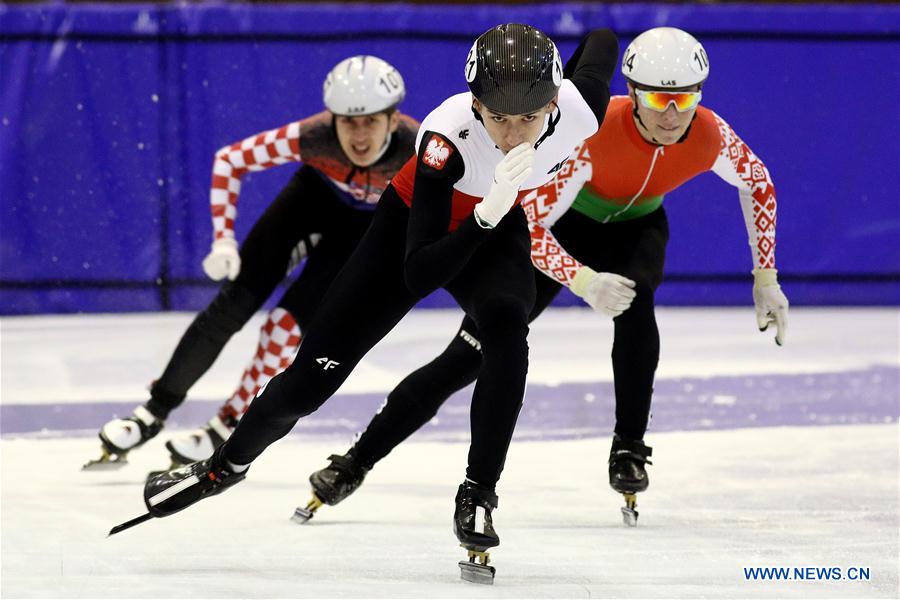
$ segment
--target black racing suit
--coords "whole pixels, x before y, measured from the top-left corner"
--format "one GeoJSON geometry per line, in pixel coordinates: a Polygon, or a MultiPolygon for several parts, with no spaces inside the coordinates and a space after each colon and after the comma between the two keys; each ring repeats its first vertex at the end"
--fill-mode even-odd
{"type": "MultiPolygon", "coordinates": [[[[482,360],[470,408],[472,433],[466,478],[492,489],[500,477],[524,392],[528,358],[527,323],[535,301],[535,282],[530,259],[530,237],[524,212],[517,206],[493,229],[481,229],[471,213],[449,232],[455,184],[466,168],[458,151],[437,169],[428,165],[423,143],[416,161],[411,205],[408,209],[392,184],[388,187],[378,205],[372,225],[326,295],[290,367],[271,380],[252,403],[220,454],[234,464],[249,464],[272,443],[289,433],[298,419],[313,412],[334,394],[365,354],[394,327],[421,297],[440,286],[448,290],[477,326],[482,360]]],[[[589,33],[576,53],[578,64],[566,71],[592,110],[602,119],[609,99],[609,85],[617,54],[615,39],[609,31],[589,33]]]]}

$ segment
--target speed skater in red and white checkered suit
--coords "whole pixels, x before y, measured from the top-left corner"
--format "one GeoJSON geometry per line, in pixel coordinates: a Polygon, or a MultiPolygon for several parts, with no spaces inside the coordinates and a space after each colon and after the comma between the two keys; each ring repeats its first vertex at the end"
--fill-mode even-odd
{"type": "MultiPolygon", "coordinates": [[[[662,197],[697,175],[709,171],[736,187],[748,234],[754,279],[753,296],[760,331],[773,322],[777,330],[776,343],[783,344],[786,332],[788,303],[777,283],[775,269],[776,198],[771,176],[762,162],[719,115],[697,104],[710,65],[701,44],[686,32],[661,27],[641,34],[623,55],[622,70],[628,81],[628,96],[612,97],[602,128],[575,151],[555,179],[522,200],[530,221],[537,293],[530,320],[537,317],[564,285],[614,321],[613,365],[616,402],[616,422],[609,464],[610,485],[618,492],[631,495],[646,490],[649,482],[644,466],[652,451],[643,441],[650,412],[654,376],[659,358],[659,337],[654,308],[654,293],[662,280],[665,249],[669,235],[662,197]],[[627,277],[637,285],[631,307],[621,313],[615,305],[616,296],[603,293],[611,283],[603,271],[627,277]],[[687,71],[679,72],[678,65],[688,65],[687,71]]],[[[331,465],[310,476],[315,496],[327,504],[336,504],[353,492],[376,462],[434,417],[444,400],[476,379],[483,364],[478,324],[467,316],[453,340],[438,358],[405,378],[388,396],[384,404],[347,454],[330,456],[331,465]]],[[[633,504],[624,516],[629,524],[637,523],[633,504]]],[[[298,509],[299,521],[309,516],[308,510],[298,509]]]]}
{"type": "Polygon", "coordinates": [[[483,363],[473,392],[471,412],[472,438],[465,477],[457,495],[453,529],[463,544],[474,553],[499,544],[490,515],[498,500],[495,492],[523,397],[528,357],[527,324],[535,296],[527,218],[519,202],[526,194],[551,180],[577,144],[596,131],[606,111],[618,47],[616,38],[608,29],[588,33],[564,71],[554,42],[530,26],[511,24],[493,28],[475,40],[464,68],[470,91],[450,97],[425,118],[417,136],[417,156],[406,164],[381,197],[370,228],[326,294],[291,365],[262,388],[228,440],[207,460],[151,478],[145,486],[145,500],[150,516],[165,517],[244,478],[245,469],[265,448],[288,433],[300,417],[310,414],[333,395],[364,355],[406,315],[420,298],[443,286],[478,325],[483,363]],[[366,298],[365,310],[359,310],[359,298],[366,298]]]}
{"type": "Polygon", "coordinates": [[[219,150],[214,157],[210,197],[213,231],[212,249],[203,262],[204,271],[213,280],[226,280],[211,303],[195,318],[179,342],[162,374],[150,385],[150,399],[129,416],[106,423],[99,432],[104,456],[85,467],[120,466],[126,454],[158,434],[172,410],[182,404],[188,391],[211,366],[229,339],[238,332],[304,258],[305,264],[261,327],[258,346],[234,393],[204,427],[166,443],[174,462],[183,463],[206,458],[230,433],[259,388],[288,365],[325,292],[368,228],[380,196],[401,167],[413,156],[418,123],[396,110],[406,93],[402,77],[393,66],[374,56],[355,56],[340,62],[328,75],[323,86],[325,111],[281,127],[254,135],[219,150]],[[304,163],[254,225],[239,250],[234,227],[243,175],[292,162],[304,163]]]}

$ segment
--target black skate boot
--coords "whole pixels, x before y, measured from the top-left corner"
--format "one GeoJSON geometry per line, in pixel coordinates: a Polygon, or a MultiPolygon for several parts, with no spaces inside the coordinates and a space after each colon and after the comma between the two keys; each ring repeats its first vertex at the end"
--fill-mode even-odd
{"type": "Polygon", "coordinates": [[[362,465],[357,461],[352,449],[342,456],[336,455],[329,456],[330,465],[325,468],[311,474],[309,480],[312,487],[312,498],[305,507],[296,507],[292,520],[301,524],[307,522],[323,504],[332,506],[336,505],[353,493],[361,484],[370,468],[362,465]]]}
{"type": "Polygon", "coordinates": [[[164,428],[164,421],[153,414],[144,406],[137,406],[130,417],[122,419],[114,419],[105,424],[98,434],[101,441],[101,457],[84,464],[81,470],[106,470],[119,468],[127,464],[127,453],[139,447],[157,435],[164,428]]]}
{"type": "Polygon", "coordinates": [[[147,481],[144,490],[144,499],[150,516],[159,518],[171,515],[205,498],[221,493],[225,489],[243,480],[246,476],[247,470],[236,474],[228,468],[223,457],[224,446],[220,446],[210,458],[165,472],[147,481]]]}
{"type": "Polygon", "coordinates": [[[639,514],[636,509],[636,493],[645,491],[649,485],[649,479],[644,465],[653,463],[648,459],[652,454],[652,448],[644,444],[641,440],[635,441],[624,439],[616,434],[613,439],[609,459],[609,484],[615,491],[623,494],[627,506],[621,508],[624,524],[631,526],[636,526],[639,514]]]}
{"type": "Polygon", "coordinates": [[[468,561],[459,561],[462,579],[474,583],[493,584],[495,568],[489,565],[489,553],[485,550],[499,545],[500,541],[492,523],[492,511],[498,507],[498,497],[493,491],[467,480],[460,485],[455,501],[456,505],[453,522],[453,529],[462,546],[468,553],[468,561]]]}
{"type": "Polygon", "coordinates": [[[113,535],[152,518],[160,518],[172,515],[205,498],[216,495],[244,479],[249,468],[239,473],[233,472],[227,465],[223,457],[224,446],[220,446],[210,458],[176,469],[167,471],[147,480],[144,489],[144,500],[148,513],[113,528],[108,535],[113,535]]]}

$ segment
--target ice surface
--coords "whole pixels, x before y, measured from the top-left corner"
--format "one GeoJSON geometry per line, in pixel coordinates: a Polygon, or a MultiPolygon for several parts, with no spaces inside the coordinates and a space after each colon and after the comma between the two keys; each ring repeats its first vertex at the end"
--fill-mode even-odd
{"type": "MultiPolygon", "coordinates": [[[[781,349],[756,329],[751,308],[660,310],[663,350],[653,427],[646,440],[654,449],[650,491],[638,497],[639,527],[625,528],[618,510],[622,500],[606,484],[605,461],[609,446],[609,415],[588,431],[571,429],[566,419],[543,419],[558,399],[560,412],[580,411],[575,417],[610,411],[609,326],[584,310],[554,310],[532,327],[531,403],[538,414],[529,421],[529,399],[498,490],[501,505],[494,518],[503,543],[491,553],[498,572],[494,587],[482,587],[460,581],[456,562],[464,557],[451,532],[452,498],[466,466],[465,397],[442,409],[443,424],[399,447],[373,470],[359,492],[338,507],[325,507],[304,527],[288,520],[295,506],[308,500],[307,474],[325,465],[327,455],[345,449],[366,410],[349,408],[355,398],[372,403],[407,372],[444,347],[460,318],[455,311],[414,313],[368,357],[334,403],[329,419],[347,421],[346,427],[303,427],[268,450],[252,467],[247,480],[221,496],[166,519],[154,520],[107,539],[109,527],[143,513],[142,482],[147,471],[166,466],[165,434],[131,456],[131,465],[118,472],[82,473],[78,468],[98,453],[98,442],[77,427],[35,433],[28,415],[80,406],[101,423],[106,409],[144,400],[144,384],[155,377],[190,318],[186,315],[13,318],[0,320],[2,415],[0,518],[3,597],[277,597],[708,597],[797,598],[898,597],[898,473],[898,314],[896,310],[793,310],[788,345],[781,349]],[[746,581],[743,567],[868,567],[870,581],[746,581]],[[10,431],[15,423],[24,423],[25,435],[10,431]]],[[[255,327],[244,329],[192,394],[199,416],[230,394],[255,343],[255,327]]]]}

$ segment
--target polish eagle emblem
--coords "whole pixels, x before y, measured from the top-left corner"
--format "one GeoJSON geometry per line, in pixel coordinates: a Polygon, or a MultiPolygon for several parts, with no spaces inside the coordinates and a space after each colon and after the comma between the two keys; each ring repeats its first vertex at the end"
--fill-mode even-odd
{"type": "Polygon", "coordinates": [[[432,135],[425,149],[423,160],[426,164],[435,169],[440,170],[444,167],[453,150],[447,142],[436,135],[432,135]]]}

